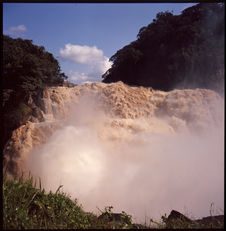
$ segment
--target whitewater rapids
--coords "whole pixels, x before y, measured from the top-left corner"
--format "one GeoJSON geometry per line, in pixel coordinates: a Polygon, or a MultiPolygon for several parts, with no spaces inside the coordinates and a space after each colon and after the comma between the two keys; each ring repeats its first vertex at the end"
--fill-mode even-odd
{"type": "Polygon", "coordinates": [[[97,207],[103,210],[105,206],[113,206],[115,212],[125,211],[133,216],[134,221],[141,222],[150,218],[159,219],[161,215],[168,214],[173,208],[191,217],[199,218],[209,215],[210,203],[214,203],[215,213],[223,214],[224,202],[224,102],[222,97],[213,91],[204,89],[184,90],[174,90],[169,92],[157,91],[150,88],[128,86],[120,82],[110,84],[98,83],[86,84],[70,88],[64,87],[54,87],[46,89],[43,95],[43,106],[42,111],[46,122],[33,123],[29,121],[13,132],[12,137],[6,146],[4,152],[5,157],[10,166],[14,166],[11,173],[15,175],[22,171],[30,172],[37,177],[41,177],[43,188],[55,192],[59,185],[63,185],[63,191],[78,199],[86,211],[98,212],[97,207]]]}

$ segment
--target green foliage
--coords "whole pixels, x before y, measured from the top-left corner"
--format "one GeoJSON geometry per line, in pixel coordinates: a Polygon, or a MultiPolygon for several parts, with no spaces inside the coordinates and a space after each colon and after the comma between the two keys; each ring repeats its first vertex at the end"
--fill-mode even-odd
{"type": "Polygon", "coordinates": [[[37,189],[32,186],[32,178],[30,178],[24,182],[20,180],[9,180],[4,177],[3,184],[3,229],[32,229],[37,228],[41,229],[64,228],[88,228],[90,225],[87,214],[83,211],[81,207],[77,205],[77,201],[73,201],[63,193],[58,192],[54,193],[50,192],[51,193],[46,194],[44,189],[37,189]]]}
{"type": "Polygon", "coordinates": [[[51,53],[47,52],[43,46],[37,46],[32,44],[32,40],[24,40],[20,38],[14,39],[8,36],[3,36],[3,87],[8,89],[12,89],[23,92],[26,94],[36,94],[45,87],[51,85],[58,85],[63,83],[63,80],[67,78],[64,73],[61,73],[58,61],[55,59],[51,53]]]}
{"type": "Polygon", "coordinates": [[[98,228],[99,227],[103,226],[104,228],[119,229],[127,229],[134,228],[134,226],[132,223],[132,216],[127,214],[126,212],[122,211],[122,213],[113,213],[113,206],[106,206],[104,210],[104,211],[99,210],[101,211],[101,214],[98,219],[99,221],[97,224],[98,228]]]}
{"type": "Polygon", "coordinates": [[[8,116],[13,120],[15,120],[16,119],[20,121],[26,119],[30,114],[31,116],[32,110],[30,107],[23,103],[19,103],[18,108],[17,106],[13,112],[12,110],[12,113],[8,116]]]}
{"type": "Polygon", "coordinates": [[[103,75],[103,83],[115,82],[120,80],[127,84],[134,85],[140,85],[163,90],[170,90],[177,85],[183,88],[194,87],[208,88],[223,91],[224,71],[224,3],[201,3],[184,10],[181,15],[174,15],[169,12],[162,12],[158,13],[155,20],[147,26],[141,28],[137,36],[137,40],[128,45],[116,52],[110,59],[113,63],[112,67],[103,75]]]}

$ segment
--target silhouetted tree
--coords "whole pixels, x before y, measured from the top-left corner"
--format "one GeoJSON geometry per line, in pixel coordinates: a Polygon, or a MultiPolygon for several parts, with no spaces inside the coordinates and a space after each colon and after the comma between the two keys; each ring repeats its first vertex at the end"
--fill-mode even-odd
{"type": "Polygon", "coordinates": [[[121,80],[127,84],[133,84],[145,86],[150,86],[157,89],[166,90],[172,90],[175,86],[184,88],[191,87],[195,87],[208,88],[223,91],[224,71],[224,3],[201,3],[184,10],[180,15],[174,15],[169,12],[162,12],[158,13],[152,23],[147,26],[140,29],[137,36],[137,40],[128,45],[116,52],[110,59],[113,63],[112,67],[103,75],[103,82],[109,83],[121,80]]]}
{"type": "Polygon", "coordinates": [[[8,89],[12,89],[18,92],[26,94],[33,95],[42,90],[47,86],[52,85],[58,85],[63,83],[64,79],[67,78],[65,74],[60,72],[60,67],[58,62],[51,53],[47,52],[43,46],[37,46],[32,44],[32,40],[24,40],[20,38],[16,39],[13,39],[8,36],[3,36],[3,88],[8,89]]]}

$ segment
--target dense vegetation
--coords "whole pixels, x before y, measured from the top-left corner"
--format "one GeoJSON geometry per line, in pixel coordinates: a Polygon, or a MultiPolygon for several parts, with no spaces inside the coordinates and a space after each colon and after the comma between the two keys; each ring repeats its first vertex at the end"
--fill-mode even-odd
{"type": "Polygon", "coordinates": [[[113,63],[112,67],[103,75],[103,82],[109,83],[110,82],[122,81],[127,84],[132,85],[140,85],[168,91],[174,88],[191,88],[195,87],[208,88],[222,92],[224,83],[224,35],[225,31],[224,26],[224,3],[200,3],[184,10],[180,15],[174,15],[169,12],[162,12],[157,14],[156,19],[146,27],[141,28],[137,36],[137,40],[117,51],[110,59],[113,63]]]}
{"type": "Polygon", "coordinates": [[[60,67],[58,62],[51,53],[47,52],[43,46],[37,46],[32,44],[32,40],[24,40],[20,38],[16,39],[11,38],[8,36],[3,36],[3,84],[4,88],[19,91],[25,94],[35,94],[39,91],[50,85],[57,85],[62,84],[65,78],[66,78],[65,74],[60,72],[60,67]]]}
{"type": "Polygon", "coordinates": [[[14,39],[8,36],[3,35],[3,76],[2,80],[3,86],[3,112],[4,118],[3,129],[3,146],[9,137],[12,131],[26,121],[33,115],[37,114],[37,109],[28,104],[29,98],[32,98],[35,103],[38,104],[38,100],[44,88],[48,86],[61,85],[66,77],[65,73],[61,73],[60,67],[58,62],[51,53],[47,52],[43,46],[37,46],[32,43],[32,40],[14,39]]]}
{"type": "Polygon", "coordinates": [[[208,217],[208,222],[206,222],[206,218],[201,222],[193,222],[188,218],[181,214],[177,218],[172,214],[179,213],[173,210],[167,219],[166,215],[162,216],[162,220],[158,222],[151,219],[143,224],[132,224],[132,217],[125,212],[119,213],[113,213],[112,206],[105,207],[103,211],[100,210],[101,214],[98,216],[92,213],[84,211],[81,205],[78,205],[77,200],[72,201],[70,197],[61,191],[61,186],[54,192],[46,193],[41,185],[41,181],[39,179],[37,186],[35,181],[31,176],[24,180],[22,175],[19,179],[9,179],[3,174],[3,229],[83,229],[95,229],[99,228],[104,229],[113,229],[117,228],[124,229],[169,228],[188,228],[192,229],[197,228],[224,228],[224,215],[219,220],[218,216],[214,216],[208,217]]]}

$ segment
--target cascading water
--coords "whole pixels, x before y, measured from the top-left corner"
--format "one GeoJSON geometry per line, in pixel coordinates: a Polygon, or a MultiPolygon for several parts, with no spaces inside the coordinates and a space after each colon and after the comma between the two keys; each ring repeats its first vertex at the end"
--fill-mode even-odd
{"type": "Polygon", "coordinates": [[[216,93],[210,90],[201,89],[191,90],[176,90],[169,92],[155,91],[150,88],[136,87],[130,87],[120,82],[112,84],[95,83],[69,88],[64,87],[48,88],[44,93],[44,117],[47,121],[40,123],[28,123],[15,130],[11,140],[6,147],[4,152],[7,160],[15,163],[17,173],[21,170],[31,171],[34,176],[41,177],[43,186],[48,190],[56,191],[59,185],[63,185],[63,191],[78,199],[86,211],[97,212],[97,207],[102,209],[106,206],[112,205],[115,211],[125,211],[133,216],[136,221],[144,221],[145,217],[159,219],[162,214],[169,213],[173,208],[185,213],[189,212],[197,218],[209,215],[210,205],[213,201],[217,210],[223,209],[224,197],[224,105],[223,99],[216,93]],[[17,152],[17,156],[11,154],[17,152]]]}

